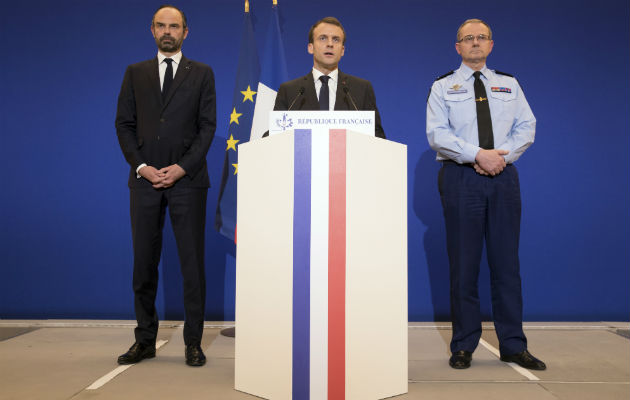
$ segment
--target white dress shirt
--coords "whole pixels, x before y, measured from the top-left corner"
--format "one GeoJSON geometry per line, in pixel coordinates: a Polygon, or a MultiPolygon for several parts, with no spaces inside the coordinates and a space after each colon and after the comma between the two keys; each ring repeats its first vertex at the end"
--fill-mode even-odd
{"type": "MultiPolygon", "coordinates": [[[[338,86],[338,69],[336,69],[329,74],[328,75],[330,78],[328,82],[329,92],[329,111],[333,111],[335,106],[337,86],[338,86]]],[[[322,82],[319,78],[324,75],[323,73],[314,68],[312,70],[313,75],[316,93],[319,100],[319,94],[322,86],[322,82]]]]}
{"type": "Polygon", "coordinates": [[[176,54],[170,57],[166,57],[166,56],[159,52],[157,56],[158,58],[158,63],[160,83],[160,87],[162,90],[166,69],[168,65],[164,60],[167,58],[171,58],[173,60],[172,64],[173,72],[173,77],[174,79],[180,62],[181,63],[182,53],[181,51],[176,54]]]}
{"type": "MultiPolygon", "coordinates": [[[[168,64],[163,61],[167,58],[171,58],[173,60],[172,64],[173,72],[173,78],[174,80],[180,61],[181,63],[182,53],[181,51],[171,57],[167,57],[158,51],[157,55],[158,61],[158,67],[160,83],[160,87],[162,90],[164,79],[165,74],[168,64]]],[[[148,165],[145,163],[141,163],[136,169],[136,175],[138,179],[141,178],[139,172],[141,168],[142,168],[148,165]]]]}

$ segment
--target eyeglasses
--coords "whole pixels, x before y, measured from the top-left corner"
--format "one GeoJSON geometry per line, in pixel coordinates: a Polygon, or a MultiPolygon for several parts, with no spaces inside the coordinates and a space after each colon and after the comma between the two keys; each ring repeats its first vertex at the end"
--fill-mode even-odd
{"type": "Polygon", "coordinates": [[[473,43],[474,39],[478,39],[476,40],[481,43],[485,43],[486,41],[490,40],[490,36],[483,34],[476,35],[478,36],[470,35],[465,36],[456,42],[460,43],[463,42],[468,44],[473,43]]]}

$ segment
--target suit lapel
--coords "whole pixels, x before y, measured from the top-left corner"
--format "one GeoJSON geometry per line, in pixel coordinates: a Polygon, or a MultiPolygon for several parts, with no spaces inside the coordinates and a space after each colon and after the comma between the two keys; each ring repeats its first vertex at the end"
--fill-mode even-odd
{"type": "Polygon", "coordinates": [[[319,104],[315,87],[312,71],[304,76],[304,88],[305,86],[304,102],[300,108],[300,109],[305,110],[319,110],[319,104]]]}
{"type": "Polygon", "coordinates": [[[350,110],[350,109],[347,103],[346,95],[344,91],[344,86],[347,86],[347,80],[346,75],[339,71],[338,74],[338,80],[337,85],[335,105],[334,110],[350,110]]]}
{"type": "Polygon", "coordinates": [[[150,90],[154,91],[162,103],[161,88],[159,74],[159,66],[158,59],[156,56],[151,62],[149,68],[148,74],[150,85],[153,88],[150,90]]]}
{"type": "Polygon", "coordinates": [[[183,56],[182,57],[173,81],[171,85],[162,106],[163,109],[168,105],[171,99],[178,88],[187,77],[190,72],[192,68],[192,62],[183,56]]]}

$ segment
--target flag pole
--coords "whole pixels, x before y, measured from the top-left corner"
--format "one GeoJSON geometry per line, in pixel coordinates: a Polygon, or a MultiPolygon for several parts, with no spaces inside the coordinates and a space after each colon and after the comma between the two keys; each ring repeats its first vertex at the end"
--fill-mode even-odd
{"type": "MultiPolygon", "coordinates": [[[[236,243],[236,211],[238,167],[238,144],[247,142],[251,133],[252,118],[255,110],[255,96],[257,92],[253,90],[259,81],[260,71],[260,65],[257,52],[256,40],[252,20],[251,5],[249,0],[244,0],[241,6],[244,11],[241,41],[239,51],[231,114],[224,116],[227,124],[225,138],[225,152],[222,176],[215,216],[215,228],[228,239],[232,239],[236,243]]],[[[223,336],[234,336],[236,331],[233,327],[220,331],[223,336]]]]}

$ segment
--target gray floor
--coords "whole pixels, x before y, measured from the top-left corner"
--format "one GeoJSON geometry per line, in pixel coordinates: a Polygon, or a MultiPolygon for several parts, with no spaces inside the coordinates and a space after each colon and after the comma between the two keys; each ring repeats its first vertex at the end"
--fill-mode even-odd
{"type": "MultiPolygon", "coordinates": [[[[184,364],[181,322],[166,322],[162,324],[158,340],[169,340],[157,351],[157,357],[132,366],[97,389],[86,389],[93,383],[117,368],[116,357],[130,346],[133,340],[133,323],[129,321],[22,321],[0,320],[0,399],[156,399],[256,399],[256,397],[233,390],[234,374],[234,339],[219,335],[221,328],[231,324],[207,322],[202,345],[208,357],[206,366],[199,368],[188,367],[184,364]]],[[[467,370],[453,370],[448,365],[448,342],[451,334],[448,324],[412,323],[409,327],[409,393],[395,399],[529,399],[625,399],[630,399],[630,342],[627,323],[530,323],[525,326],[531,352],[547,363],[548,369],[527,377],[497,358],[491,351],[499,346],[491,325],[484,324],[483,342],[474,353],[473,366],[467,370]]]]}

